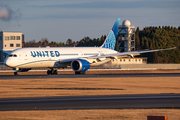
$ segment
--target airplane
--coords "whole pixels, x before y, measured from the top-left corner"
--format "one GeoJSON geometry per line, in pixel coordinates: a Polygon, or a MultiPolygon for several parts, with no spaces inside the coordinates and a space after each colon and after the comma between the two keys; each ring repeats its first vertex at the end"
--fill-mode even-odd
{"type": "Polygon", "coordinates": [[[56,75],[58,71],[53,69],[55,68],[65,68],[69,66],[75,71],[75,74],[85,74],[86,71],[92,66],[98,66],[104,64],[108,62],[112,59],[116,59],[119,57],[126,56],[130,56],[132,57],[141,53],[145,53],[158,51],[174,49],[175,48],[160,49],[154,50],[138,51],[128,52],[124,52],[120,53],[114,50],[116,41],[116,37],[117,37],[120,18],[118,18],[113,25],[108,34],[103,44],[99,47],[48,47],[50,46],[44,47],[38,47],[22,48],[16,49],[11,52],[10,52],[3,50],[4,52],[8,54],[8,55],[5,60],[4,63],[8,66],[15,69],[14,75],[18,75],[18,72],[23,72],[31,70],[33,68],[49,68],[51,69],[46,71],[48,75],[52,74],[56,75]]]}

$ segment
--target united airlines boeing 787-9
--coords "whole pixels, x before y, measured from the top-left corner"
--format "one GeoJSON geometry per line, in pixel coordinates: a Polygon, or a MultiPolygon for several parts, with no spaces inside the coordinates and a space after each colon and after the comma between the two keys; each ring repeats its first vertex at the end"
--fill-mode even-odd
{"type": "MultiPolygon", "coordinates": [[[[52,70],[47,70],[47,74],[57,74],[57,70],[54,70],[54,68],[64,68],[68,66],[72,66],[71,67],[75,72],[75,74],[84,74],[90,67],[91,66],[98,66],[102,64],[106,63],[111,59],[117,59],[117,57],[126,55],[130,55],[131,56],[136,55],[142,53],[152,52],[164,50],[174,49],[175,48],[164,49],[152,50],[144,51],[140,51],[126,52],[120,53],[114,50],[118,31],[119,21],[120,23],[120,18],[116,20],[114,24],[110,30],[108,35],[102,46],[98,47],[43,47],[35,48],[37,47],[26,48],[22,48],[16,49],[9,53],[4,62],[6,65],[15,69],[14,75],[17,75],[19,71],[20,72],[27,71],[33,68],[49,68],[52,70]]],[[[9,52],[5,51],[3,51],[7,53],[9,52]]]]}

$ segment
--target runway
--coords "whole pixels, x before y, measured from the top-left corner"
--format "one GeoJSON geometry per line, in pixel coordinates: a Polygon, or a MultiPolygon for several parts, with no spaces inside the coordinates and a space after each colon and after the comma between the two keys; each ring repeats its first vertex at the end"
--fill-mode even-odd
{"type": "Polygon", "coordinates": [[[58,110],[79,109],[154,109],[152,108],[159,109],[167,109],[171,108],[176,109],[180,109],[180,94],[161,94],[157,95],[155,94],[153,95],[126,95],[106,96],[81,96],[61,97],[52,97],[32,98],[16,98],[9,99],[11,98],[5,99],[0,99],[0,111],[5,111],[24,110],[58,110]]]}
{"type": "Polygon", "coordinates": [[[0,80],[9,79],[36,79],[51,78],[100,78],[115,77],[180,77],[180,73],[120,73],[118,74],[89,74],[81,75],[69,74],[61,75],[63,74],[59,75],[16,75],[18,76],[10,75],[0,75],[0,80]]]}

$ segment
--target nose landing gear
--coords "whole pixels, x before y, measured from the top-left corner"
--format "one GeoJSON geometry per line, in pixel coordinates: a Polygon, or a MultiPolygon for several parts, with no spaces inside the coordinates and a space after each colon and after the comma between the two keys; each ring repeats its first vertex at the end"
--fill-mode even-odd
{"type": "Polygon", "coordinates": [[[57,75],[57,70],[51,69],[52,70],[47,70],[47,74],[50,75],[57,75]]]}
{"type": "Polygon", "coordinates": [[[13,68],[14,71],[15,69],[14,75],[18,75],[18,72],[21,70],[18,68],[13,68]]]}

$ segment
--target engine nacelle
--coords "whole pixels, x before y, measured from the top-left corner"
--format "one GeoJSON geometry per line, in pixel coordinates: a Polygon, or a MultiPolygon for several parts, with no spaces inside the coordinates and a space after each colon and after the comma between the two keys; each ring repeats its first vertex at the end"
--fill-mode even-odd
{"type": "Polygon", "coordinates": [[[90,67],[90,63],[86,60],[82,59],[78,59],[71,62],[71,67],[74,71],[78,72],[82,72],[87,71],[90,67]]]}

